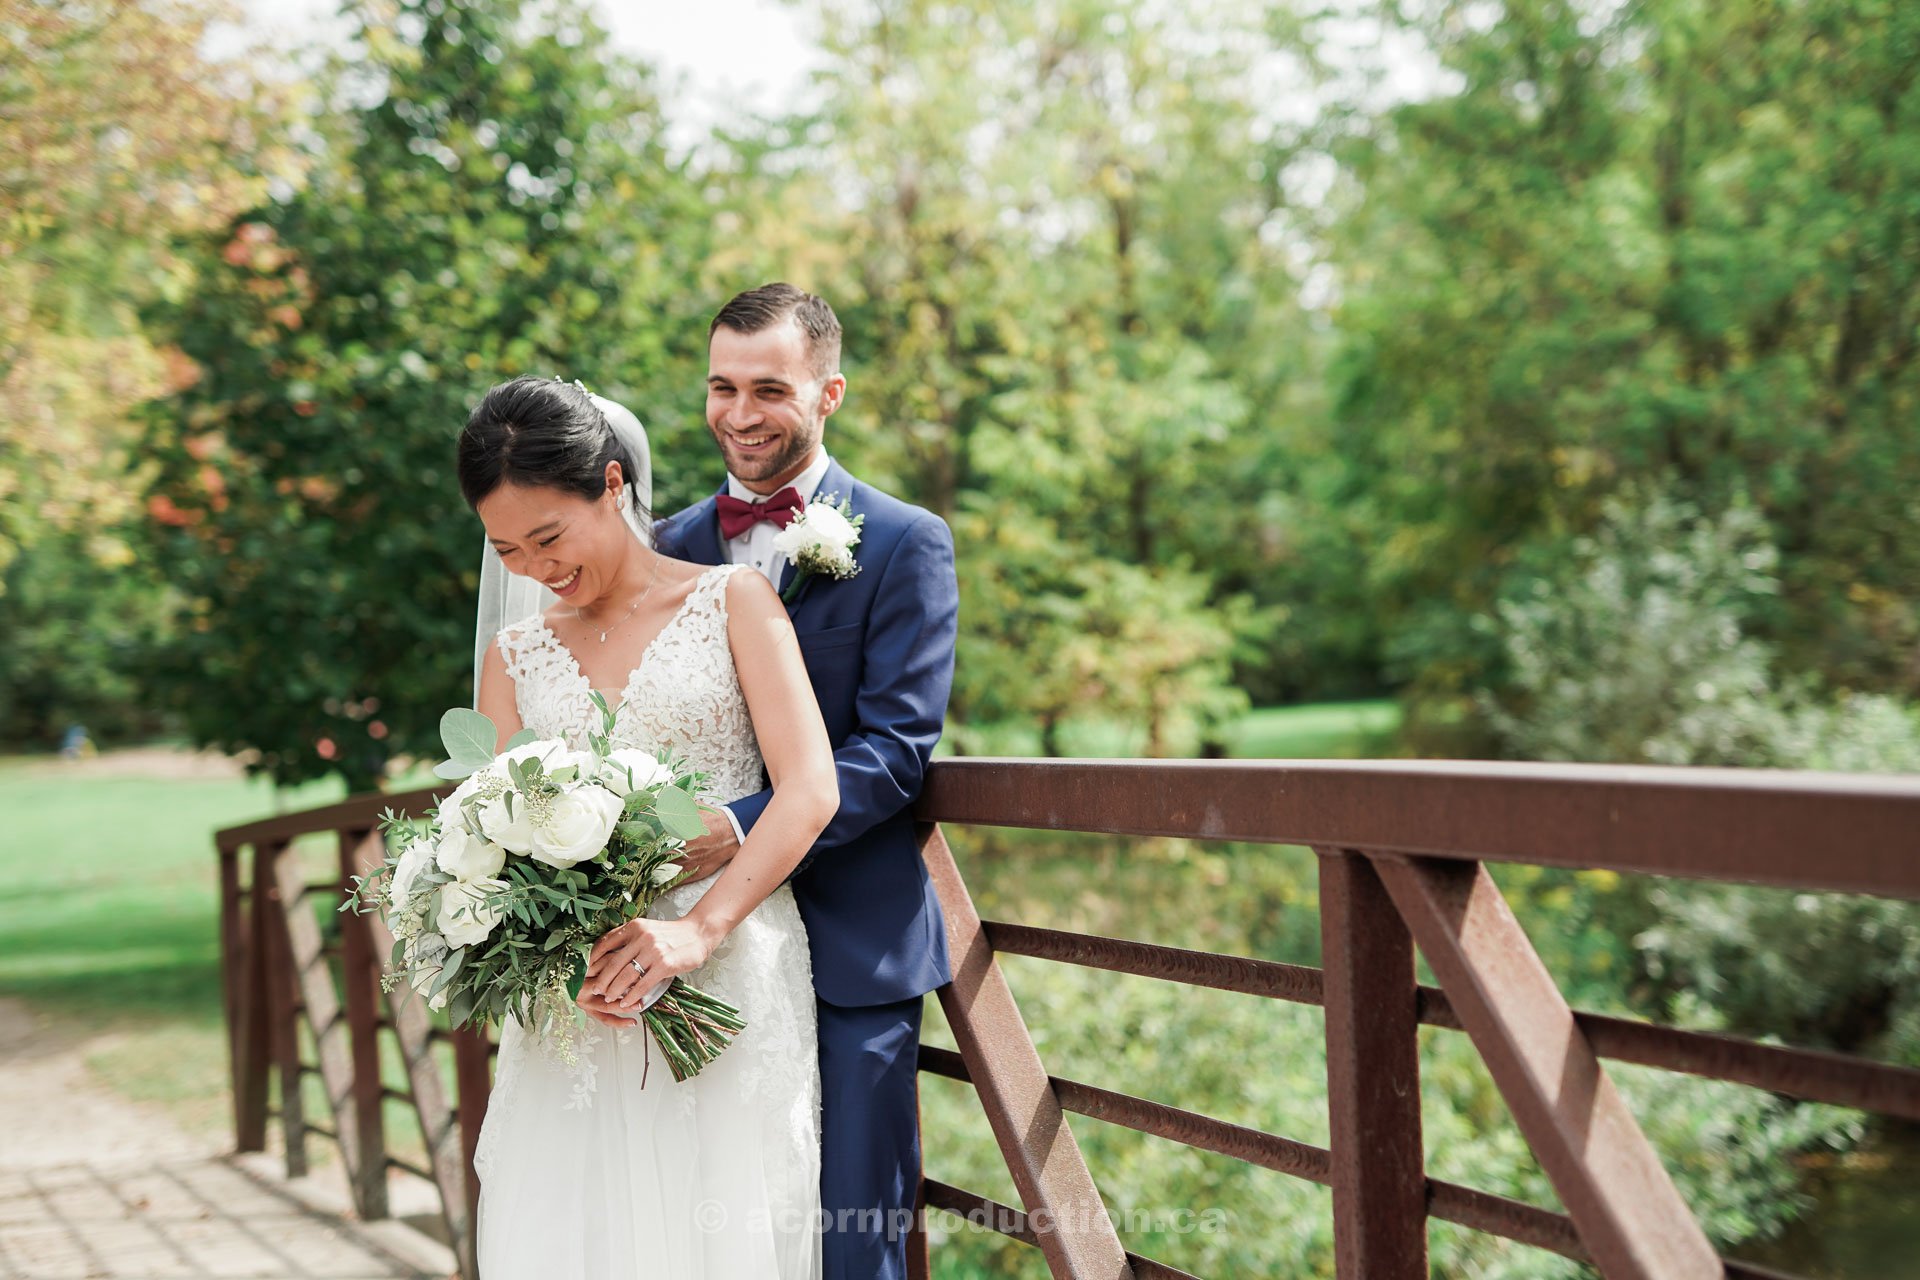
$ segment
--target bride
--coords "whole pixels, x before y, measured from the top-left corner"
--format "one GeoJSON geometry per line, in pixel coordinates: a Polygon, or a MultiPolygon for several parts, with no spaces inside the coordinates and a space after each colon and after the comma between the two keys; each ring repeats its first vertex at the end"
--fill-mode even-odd
{"type": "Polygon", "coordinates": [[[588,695],[597,688],[616,711],[615,738],[630,746],[668,748],[705,774],[702,799],[719,804],[773,785],[774,799],[734,858],[719,872],[670,891],[644,916],[596,942],[579,1002],[592,1018],[570,1061],[510,1017],[501,1028],[495,1083],[478,1143],[478,1267],[489,1280],[643,1277],[809,1280],[819,1276],[819,1084],[814,996],[805,930],[786,879],[839,806],[831,749],[788,616],[768,580],[746,565],[700,566],[657,554],[634,477],[646,477],[643,436],[632,449],[609,421],[630,414],[570,384],[524,377],[491,389],[474,411],[458,441],[458,480],[504,570],[551,589],[551,607],[505,620],[480,657],[476,700],[505,740],[523,727],[582,746],[598,718],[588,695]],[[677,1084],[636,1019],[650,996],[677,974],[742,1008],[748,1026],[703,1072],[677,1084]]]}

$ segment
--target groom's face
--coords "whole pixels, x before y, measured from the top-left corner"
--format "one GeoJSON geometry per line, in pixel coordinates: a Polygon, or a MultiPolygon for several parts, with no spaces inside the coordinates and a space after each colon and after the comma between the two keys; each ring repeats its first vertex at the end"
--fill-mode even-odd
{"type": "Polygon", "coordinates": [[[750,335],[722,326],[711,337],[706,419],[731,473],[754,491],[771,495],[805,470],[821,443],[825,419],[837,408],[845,391],[845,379],[836,372],[823,376],[813,368],[804,332],[789,319],[750,335]]]}

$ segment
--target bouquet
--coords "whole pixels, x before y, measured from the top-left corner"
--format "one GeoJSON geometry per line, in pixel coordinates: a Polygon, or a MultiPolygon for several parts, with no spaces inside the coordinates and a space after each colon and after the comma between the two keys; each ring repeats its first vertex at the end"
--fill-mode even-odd
{"type": "MultiPolygon", "coordinates": [[[[458,1026],[501,1022],[507,1012],[575,1061],[574,1031],[586,1018],[575,1004],[594,942],[609,930],[640,915],[682,878],[676,853],[705,830],[693,790],[703,778],[667,756],[612,743],[614,717],[601,694],[594,694],[602,725],[585,752],[523,730],[495,756],[496,728],[487,716],[465,708],[449,710],[440,725],[449,758],[435,773],[461,782],[428,818],[413,820],[388,812],[381,818],[389,849],[383,865],[355,882],[340,910],[382,910],[396,941],[383,991],[403,977],[458,1026]]],[[[653,992],[640,1018],[681,1082],[711,1063],[746,1025],[738,1009],[676,978],[653,992]]]]}

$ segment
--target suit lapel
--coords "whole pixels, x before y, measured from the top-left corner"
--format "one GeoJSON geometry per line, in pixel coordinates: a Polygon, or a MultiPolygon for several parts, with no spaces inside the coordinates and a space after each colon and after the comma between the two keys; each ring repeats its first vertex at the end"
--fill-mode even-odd
{"type": "MultiPolygon", "coordinates": [[[[831,499],[834,504],[852,498],[853,479],[837,460],[831,460],[828,469],[824,472],[811,502],[831,499]]],[[[815,588],[815,583],[810,579],[787,607],[790,616],[797,617],[800,607],[815,588]]],[[[783,596],[798,573],[792,562],[788,561],[782,570],[779,589],[783,596]]]]}

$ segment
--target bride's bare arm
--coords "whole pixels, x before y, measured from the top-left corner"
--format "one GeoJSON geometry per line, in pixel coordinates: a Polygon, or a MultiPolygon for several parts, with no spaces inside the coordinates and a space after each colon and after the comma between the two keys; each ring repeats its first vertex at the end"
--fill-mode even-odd
{"type": "Polygon", "coordinates": [[[656,985],[703,963],[714,947],[775,889],[781,885],[837,811],[839,799],[833,752],[791,623],[774,589],[760,573],[734,572],[727,586],[729,643],[773,793],[767,809],[720,876],[688,914],[678,921],[640,919],[607,934],[596,944],[588,972],[609,1006],[632,1008],[656,985]],[[643,980],[630,965],[636,959],[648,970],[643,980]]]}
{"type": "Polygon", "coordinates": [[[505,743],[523,727],[517,708],[512,681],[505,668],[505,661],[498,643],[492,643],[487,648],[479,681],[476,709],[490,718],[497,729],[496,753],[504,748],[505,743]]]}

